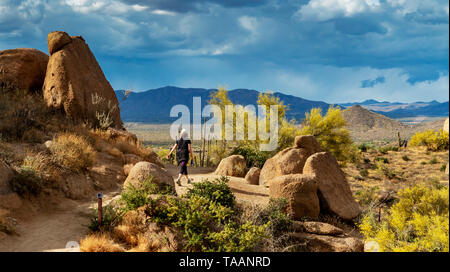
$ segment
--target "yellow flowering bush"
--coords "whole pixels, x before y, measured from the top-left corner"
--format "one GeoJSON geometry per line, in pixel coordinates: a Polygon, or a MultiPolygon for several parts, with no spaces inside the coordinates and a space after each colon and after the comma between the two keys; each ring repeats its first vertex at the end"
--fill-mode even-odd
{"type": "Polygon", "coordinates": [[[378,223],[376,217],[373,213],[368,213],[363,219],[359,226],[361,231],[365,237],[366,241],[376,241],[380,247],[380,251],[405,252],[449,252],[449,187],[438,188],[422,184],[418,185],[399,191],[399,201],[389,209],[386,220],[378,223]]]}
{"type": "Polygon", "coordinates": [[[410,147],[425,146],[429,151],[449,150],[449,133],[443,130],[437,131],[431,130],[426,130],[422,132],[419,132],[412,136],[410,143],[410,147]]]}

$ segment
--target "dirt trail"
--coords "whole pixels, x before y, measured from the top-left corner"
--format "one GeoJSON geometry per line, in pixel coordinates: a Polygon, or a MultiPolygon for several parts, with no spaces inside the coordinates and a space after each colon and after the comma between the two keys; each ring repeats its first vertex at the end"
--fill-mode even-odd
{"type": "MultiPolygon", "coordinates": [[[[67,243],[71,241],[78,241],[88,232],[89,218],[92,214],[92,210],[96,205],[96,199],[85,201],[77,201],[66,199],[53,200],[49,206],[52,207],[43,212],[37,212],[19,221],[16,231],[19,235],[8,235],[4,237],[0,237],[0,252],[25,252],[48,251],[72,251],[65,249],[67,243]]],[[[246,184],[243,178],[230,177],[229,185],[238,200],[262,205],[268,202],[268,189],[258,186],[246,184]]],[[[213,180],[219,176],[213,174],[214,169],[208,168],[189,168],[190,177],[194,182],[199,182],[205,179],[213,180]]],[[[176,190],[178,195],[182,195],[193,186],[182,179],[182,186],[176,185],[176,190]]],[[[166,168],[175,180],[178,175],[178,168],[172,165],[166,165],[166,168]]],[[[118,190],[105,194],[104,199],[105,204],[120,193],[118,190]]]]}
{"type": "MultiPolygon", "coordinates": [[[[6,236],[0,239],[0,252],[30,252],[53,251],[55,250],[60,251],[64,250],[68,242],[73,241],[78,242],[88,231],[89,219],[92,214],[92,210],[96,205],[96,201],[76,201],[68,199],[53,199],[51,207],[45,211],[32,212],[29,216],[23,216],[19,219],[15,234],[6,236]]],[[[117,192],[111,192],[105,195],[104,202],[106,202],[119,193],[117,192]]]]}

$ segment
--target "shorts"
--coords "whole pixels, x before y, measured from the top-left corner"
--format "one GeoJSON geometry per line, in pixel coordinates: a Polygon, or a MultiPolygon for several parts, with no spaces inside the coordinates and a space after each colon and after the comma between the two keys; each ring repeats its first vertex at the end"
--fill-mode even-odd
{"type": "Polygon", "coordinates": [[[188,175],[187,168],[187,162],[183,160],[183,161],[180,162],[180,166],[181,166],[180,170],[180,174],[184,175],[188,175]]]}

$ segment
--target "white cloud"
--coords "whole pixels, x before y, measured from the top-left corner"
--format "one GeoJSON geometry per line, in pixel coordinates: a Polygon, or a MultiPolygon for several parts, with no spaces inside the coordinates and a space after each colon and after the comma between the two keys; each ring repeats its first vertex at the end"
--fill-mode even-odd
{"type": "Polygon", "coordinates": [[[374,12],[380,10],[381,6],[380,2],[377,0],[311,0],[309,3],[301,7],[294,16],[301,20],[310,21],[324,21],[329,20],[334,18],[345,17],[349,17],[353,16],[357,14],[368,12],[374,12]]]}

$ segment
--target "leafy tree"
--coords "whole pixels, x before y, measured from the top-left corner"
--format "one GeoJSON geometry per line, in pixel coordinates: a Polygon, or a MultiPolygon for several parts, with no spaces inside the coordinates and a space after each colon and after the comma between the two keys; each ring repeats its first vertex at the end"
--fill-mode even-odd
{"type": "Polygon", "coordinates": [[[345,128],[346,122],[342,116],[340,107],[330,107],[325,115],[322,115],[322,110],[319,108],[315,108],[311,109],[310,113],[306,113],[305,119],[303,123],[303,127],[300,132],[301,135],[311,135],[315,136],[323,148],[334,155],[336,159],[342,162],[350,160],[354,155],[355,150],[349,131],[345,128]]]}

